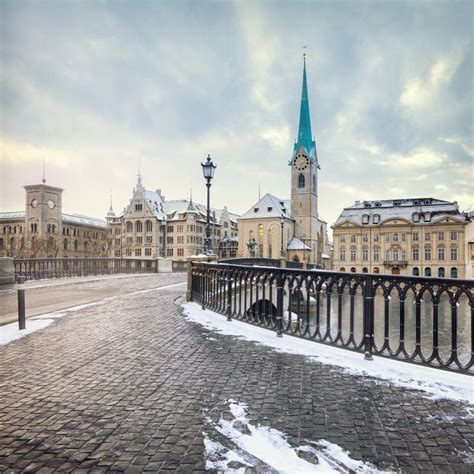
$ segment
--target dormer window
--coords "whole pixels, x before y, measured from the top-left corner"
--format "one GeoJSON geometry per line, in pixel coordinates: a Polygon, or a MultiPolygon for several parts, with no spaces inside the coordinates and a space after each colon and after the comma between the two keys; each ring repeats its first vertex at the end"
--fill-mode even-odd
{"type": "Polygon", "coordinates": [[[415,205],[419,205],[419,200],[414,200],[413,203],[415,205]]]}
{"type": "Polygon", "coordinates": [[[431,204],[431,200],[428,199],[424,201],[425,206],[426,205],[430,205],[431,204]]]}
{"type": "Polygon", "coordinates": [[[257,213],[259,210],[259,208],[254,208],[254,213],[257,213]]]}
{"type": "Polygon", "coordinates": [[[380,215],[378,214],[374,214],[373,217],[373,222],[374,224],[378,224],[380,221],[380,215]]]}
{"type": "Polygon", "coordinates": [[[431,212],[425,212],[424,215],[424,221],[426,222],[430,222],[431,220],[431,212]]]}
{"type": "Polygon", "coordinates": [[[420,213],[416,212],[412,214],[413,223],[414,222],[419,222],[420,220],[420,213]]]}
{"type": "Polygon", "coordinates": [[[379,201],[375,202],[375,207],[381,207],[381,202],[377,202],[379,201]]]}
{"type": "Polygon", "coordinates": [[[401,205],[401,201],[394,201],[394,206],[400,206],[401,205]]]}
{"type": "Polygon", "coordinates": [[[371,203],[367,201],[364,202],[364,207],[369,208],[371,207],[371,203]]]}
{"type": "Polygon", "coordinates": [[[267,210],[269,212],[271,212],[273,208],[272,207],[268,207],[267,210]]]}
{"type": "Polygon", "coordinates": [[[368,214],[364,214],[363,216],[362,214],[362,224],[368,224],[369,222],[369,216],[368,214]]]}

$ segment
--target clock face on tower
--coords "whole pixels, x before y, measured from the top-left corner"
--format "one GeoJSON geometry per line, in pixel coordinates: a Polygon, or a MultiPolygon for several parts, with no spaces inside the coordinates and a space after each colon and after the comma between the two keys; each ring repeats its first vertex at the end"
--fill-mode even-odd
{"type": "Polygon", "coordinates": [[[297,154],[293,161],[293,165],[297,170],[301,171],[305,169],[309,166],[309,158],[306,156],[302,154],[297,154]]]}
{"type": "Polygon", "coordinates": [[[33,199],[31,202],[31,206],[34,208],[36,208],[38,204],[38,203],[37,199],[33,199]]]}
{"type": "Polygon", "coordinates": [[[48,200],[47,204],[50,209],[52,209],[56,206],[55,205],[54,201],[50,199],[51,200],[48,200]]]}

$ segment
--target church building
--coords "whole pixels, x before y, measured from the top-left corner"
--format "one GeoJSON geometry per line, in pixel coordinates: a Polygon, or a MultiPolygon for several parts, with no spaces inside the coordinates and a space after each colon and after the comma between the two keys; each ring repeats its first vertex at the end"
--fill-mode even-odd
{"type": "Polygon", "coordinates": [[[303,78],[298,135],[289,161],[291,180],[291,200],[285,200],[267,193],[239,219],[239,247],[238,256],[243,257],[278,258],[315,264],[325,268],[330,268],[330,246],[327,235],[327,223],[318,216],[318,174],[319,166],[316,143],[312,135],[305,60],[304,59],[303,78]]]}

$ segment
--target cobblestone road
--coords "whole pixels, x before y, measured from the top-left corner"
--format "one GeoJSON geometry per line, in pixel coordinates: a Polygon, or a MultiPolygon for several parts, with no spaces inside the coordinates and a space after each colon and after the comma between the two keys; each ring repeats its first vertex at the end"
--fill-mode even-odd
{"type": "MultiPolygon", "coordinates": [[[[248,404],[249,420],[285,432],[296,444],[324,438],[350,451],[352,457],[372,463],[381,468],[414,472],[473,472],[471,447],[474,442],[474,420],[460,403],[427,400],[414,392],[392,387],[377,380],[347,375],[337,368],[308,361],[301,356],[278,353],[252,343],[213,333],[185,320],[175,302],[183,293],[184,286],[174,286],[160,290],[116,299],[105,305],[89,307],[56,321],[52,326],[0,348],[0,471],[18,470],[48,472],[53,470],[87,472],[116,471],[120,472],[163,471],[197,472],[205,468],[203,436],[204,413],[227,415],[229,398],[248,404]]],[[[175,283],[184,276],[162,276],[163,286],[175,283]]]]}

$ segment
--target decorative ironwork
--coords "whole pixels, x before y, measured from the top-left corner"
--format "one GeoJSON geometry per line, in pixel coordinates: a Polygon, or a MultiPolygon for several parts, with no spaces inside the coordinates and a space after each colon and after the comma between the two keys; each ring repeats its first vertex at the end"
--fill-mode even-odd
{"type": "Polygon", "coordinates": [[[192,264],[191,288],[193,300],[218,313],[275,331],[279,335],[286,334],[363,353],[368,360],[374,355],[465,373],[473,374],[474,280],[337,272],[322,270],[305,271],[286,268],[204,263],[192,264]]]}
{"type": "Polygon", "coordinates": [[[53,278],[77,276],[100,275],[126,273],[157,273],[157,260],[146,260],[119,258],[33,258],[31,259],[14,259],[15,276],[22,276],[29,280],[36,279],[53,278]]]}

